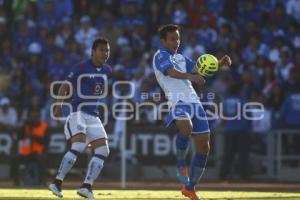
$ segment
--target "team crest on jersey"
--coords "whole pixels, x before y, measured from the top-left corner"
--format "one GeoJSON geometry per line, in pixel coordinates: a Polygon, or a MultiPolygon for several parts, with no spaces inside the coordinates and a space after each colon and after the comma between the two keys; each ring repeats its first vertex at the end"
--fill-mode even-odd
{"type": "Polygon", "coordinates": [[[101,92],[101,87],[100,83],[96,83],[94,90],[94,95],[99,95],[101,92]]]}

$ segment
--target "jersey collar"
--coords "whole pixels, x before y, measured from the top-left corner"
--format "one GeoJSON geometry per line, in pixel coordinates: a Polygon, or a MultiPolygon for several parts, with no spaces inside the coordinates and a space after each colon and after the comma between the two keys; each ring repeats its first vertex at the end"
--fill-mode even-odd
{"type": "Polygon", "coordinates": [[[104,64],[100,66],[96,66],[93,62],[92,59],[89,59],[88,62],[89,64],[97,69],[97,71],[99,71],[103,68],[104,64]]]}

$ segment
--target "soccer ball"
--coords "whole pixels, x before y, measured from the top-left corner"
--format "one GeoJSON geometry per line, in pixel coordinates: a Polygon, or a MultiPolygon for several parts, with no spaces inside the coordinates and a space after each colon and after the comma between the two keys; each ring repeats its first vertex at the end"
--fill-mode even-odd
{"type": "Polygon", "coordinates": [[[214,56],[210,54],[203,54],[197,59],[197,63],[196,64],[198,73],[203,76],[212,76],[217,72],[219,68],[219,64],[218,59],[214,56]]]}

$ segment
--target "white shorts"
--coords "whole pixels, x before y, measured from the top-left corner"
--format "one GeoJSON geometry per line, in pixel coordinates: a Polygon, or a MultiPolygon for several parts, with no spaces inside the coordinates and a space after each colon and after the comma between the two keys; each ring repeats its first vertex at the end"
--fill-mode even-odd
{"type": "Polygon", "coordinates": [[[107,135],[105,130],[99,117],[93,116],[88,114],[81,111],[77,111],[79,112],[74,112],[69,115],[65,123],[64,130],[65,135],[67,140],[71,138],[73,136],[80,133],[84,133],[86,136],[86,143],[88,144],[97,139],[100,139],[107,138],[107,135]]]}

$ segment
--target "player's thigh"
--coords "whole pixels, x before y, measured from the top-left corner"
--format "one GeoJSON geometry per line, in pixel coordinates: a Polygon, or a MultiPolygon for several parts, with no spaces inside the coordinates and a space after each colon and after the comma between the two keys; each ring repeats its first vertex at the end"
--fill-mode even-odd
{"type": "Polygon", "coordinates": [[[86,121],[85,120],[80,112],[73,112],[75,113],[71,113],[70,115],[67,119],[65,123],[64,130],[65,135],[67,140],[71,139],[71,142],[84,142],[85,140],[86,135],[87,131],[86,121]]]}
{"type": "Polygon", "coordinates": [[[85,143],[86,141],[86,135],[83,133],[79,133],[75,135],[70,138],[71,143],[78,142],[85,143]]]}
{"type": "Polygon", "coordinates": [[[87,139],[87,143],[88,143],[92,144],[94,141],[99,140],[107,140],[107,135],[105,130],[102,124],[100,119],[97,117],[90,117],[87,121],[87,135],[86,133],[87,139]]]}
{"type": "Polygon", "coordinates": [[[181,134],[185,136],[190,136],[192,132],[193,126],[191,120],[188,118],[183,118],[181,119],[176,119],[175,123],[180,133],[181,134]]]}
{"type": "Polygon", "coordinates": [[[98,139],[94,140],[91,142],[90,143],[92,149],[95,149],[102,146],[108,145],[107,138],[100,138],[102,139],[98,139]]]}
{"type": "Polygon", "coordinates": [[[193,114],[191,113],[193,112],[192,108],[192,104],[189,103],[179,102],[174,106],[173,106],[171,111],[170,112],[168,117],[173,121],[175,121],[175,123],[180,133],[181,134],[185,136],[190,136],[192,131],[193,126],[191,120],[193,114]]]}

